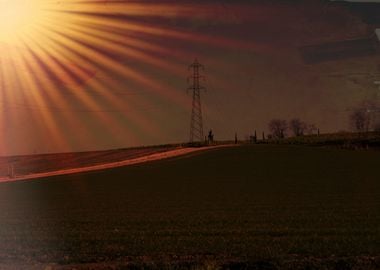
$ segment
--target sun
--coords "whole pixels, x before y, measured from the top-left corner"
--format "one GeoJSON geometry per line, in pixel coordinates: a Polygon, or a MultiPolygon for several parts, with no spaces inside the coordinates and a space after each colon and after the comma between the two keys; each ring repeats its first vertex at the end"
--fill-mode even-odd
{"type": "Polygon", "coordinates": [[[15,42],[23,35],[31,31],[33,27],[41,18],[42,14],[42,10],[41,1],[37,0],[33,1],[29,0],[0,0],[0,42],[11,43],[13,44],[15,42]]]}

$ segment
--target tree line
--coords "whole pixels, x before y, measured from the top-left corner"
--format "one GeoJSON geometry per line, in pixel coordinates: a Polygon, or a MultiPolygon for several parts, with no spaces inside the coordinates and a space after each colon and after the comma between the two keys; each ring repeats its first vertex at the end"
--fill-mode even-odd
{"type": "MultiPolygon", "coordinates": [[[[350,129],[355,132],[361,133],[372,132],[380,132],[380,107],[374,103],[370,102],[364,102],[363,104],[355,108],[350,110],[349,119],[350,129]]],[[[297,137],[305,135],[319,134],[319,130],[314,124],[310,124],[298,118],[294,118],[288,121],[283,119],[273,119],[269,122],[268,127],[270,133],[267,137],[270,139],[281,139],[292,136],[297,137]]]]}
{"type": "Polygon", "coordinates": [[[317,133],[318,131],[317,127],[313,124],[310,124],[298,118],[295,118],[288,121],[281,119],[274,119],[269,122],[268,127],[270,133],[267,138],[282,139],[292,135],[296,137],[306,135],[311,135],[317,133]]]}

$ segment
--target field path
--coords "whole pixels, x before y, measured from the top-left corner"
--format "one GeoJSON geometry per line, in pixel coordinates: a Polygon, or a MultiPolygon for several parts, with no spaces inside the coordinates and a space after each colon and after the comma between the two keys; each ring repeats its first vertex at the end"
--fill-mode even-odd
{"type": "Polygon", "coordinates": [[[229,147],[234,145],[217,145],[219,146],[197,147],[198,148],[190,147],[182,148],[178,149],[170,150],[163,152],[155,153],[140,157],[128,159],[120,161],[101,164],[82,167],[51,171],[47,172],[26,174],[27,175],[16,175],[13,177],[0,177],[0,182],[10,182],[35,179],[49,177],[53,176],[66,175],[87,172],[95,171],[114,168],[126,166],[148,162],[166,159],[174,157],[181,156],[189,154],[218,148],[229,147]]]}

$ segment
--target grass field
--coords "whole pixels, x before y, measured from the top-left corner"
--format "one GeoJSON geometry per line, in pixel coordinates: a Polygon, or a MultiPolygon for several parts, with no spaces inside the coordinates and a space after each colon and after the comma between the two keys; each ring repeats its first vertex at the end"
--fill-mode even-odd
{"type": "Polygon", "coordinates": [[[376,151],[361,151],[281,145],[255,145],[214,150],[195,155],[99,172],[50,178],[27,182],[0,183],[0,268],[31,269],[32,265],[37,269],[53,263],[49,269],[123,269],[129,266],[151,268],[170,268],[239,269],[245,267],[256,269],[377,269],[380,265],[380,153],[376,151]]]}

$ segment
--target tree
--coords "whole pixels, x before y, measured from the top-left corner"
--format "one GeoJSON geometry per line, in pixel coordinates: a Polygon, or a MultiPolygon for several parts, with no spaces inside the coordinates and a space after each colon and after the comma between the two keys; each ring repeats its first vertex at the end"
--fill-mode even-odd
{"type": "Polygon", "coordinates": [[[291,120],[290,120],[289,124],[289,128],[290,128],[294,136],[302,136],[306,132],[308,125],[304,122],[299,119],[299,118],[295,118],[291,120]]]}
{"type": "Polygon", "coordinates": [[[371,100],[368,100],[363,102],[357,107],[353,109],[351,114],[349,118],[351,126],[355,132],[368,132],[372,130],[379,130],[379,124],[380,120],[379,117],[380,107],[378,103],[371,100]]]}
{"type": "Polygon", "coordinates": [[[278,119],[274,119],[270,121],[269,125],[269,129],[274,139],[281,139],[285,137],[286,136],[286,132],[288,128],[287,121],[285,120],[278,119]]]}
{"type": "Polygon", "coordinates": [[[307,124],[306,126],[305,133],[308,135],[312,135],[319,132],[318,130],[320,130],[314,125],[316,124],[307,124]]]}
{"type": "Polygon", "coordinates": [[[350,117],[350,121],[352,126],[355,131],[360,132],[368,132],[370,127],[371,119],[369,112],[369,111],[364,108],[357,108],[351,113],[350,117]]]}

